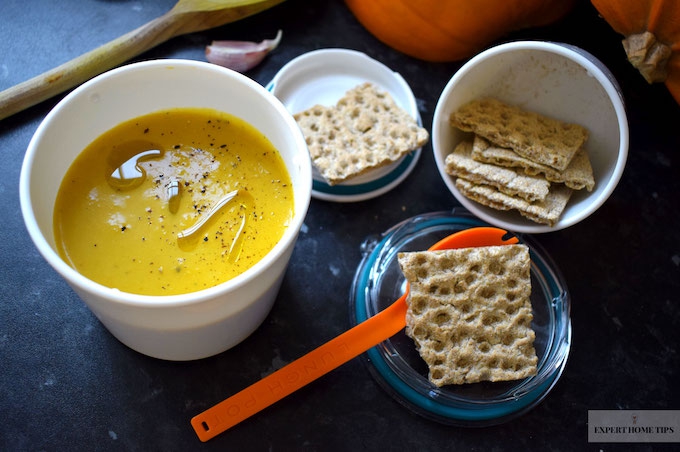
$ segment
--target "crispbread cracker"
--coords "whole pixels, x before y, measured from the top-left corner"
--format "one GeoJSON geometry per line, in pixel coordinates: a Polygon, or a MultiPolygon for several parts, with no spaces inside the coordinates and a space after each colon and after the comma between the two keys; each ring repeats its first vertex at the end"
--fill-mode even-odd
{"type": "Polygon", "coordinates": [[[334,185],[396,161],[409,152],[422,147],[429,139],[429,133],[417,124],[416,120],[398,106],[389,94],[370,83],[363,83],[348,91],[335,106],[329,107],[318,105],[294,115],[304,134],[313,163],[330,186],[334,185]]]}
{"type": "Polygon", "coordinates": [[[566,169],[575,154],[588,138],[588,131],[580,125],[567,123],[513,106],[505,104],[493,98],[483,98],[464,105],[451,115],[450,120],[452,125],[464,131],[473,132],[504,148],[510,148],[527,159],[562,171],[566,169]]]}
{"type": "Polygon", "coordinates": [[[464,178],[476,184],[483,184],[490,185],[502,192],[511,196],[517,196],[531,202],[544,200],[549,193],[550,183],[544,178],[526,175],[511,168],[507,168],[476,161],[471,157],[473,145],[468,141],[463,141],[445,158],[446,172],[450,175],[464,178]]]}
{"type": "Polygon", "coordinates": [[[518,380],[536,374],[538,362],[534,346],[535,333],[531,327],[533,317],[530,299],[531,289],[529,250],[525,244],[486,247],[399,253],[398,260],[411,289],[407,298],[406,334],[414,340],[419,353],[429,367],[429,380],[437,386],[492,381],[518,380]]]}
{"type": "Polygon", "coordinates": [[[523,157],[511,150],[493,145],[483,138],[475,135],[471,156],[475,160],[486,163],[505,167],[522,168],[525,173],[532,176],[541,175],[548,181],[556,183],[564,183],[567,187],[577,190],[585,189],[590,192],[594,187],[595,183],[591,164],[586,150],[582,148],[577,151],[567,168],[562,173],[548,166],[533,162],[523,157]]]}
{"type": "Polygon", "coordinates": [[[466,197],[486,206],[499,210],[516,210],[523,216],[535,222],[552,226],[556,224],[560,217],[572,193],[571,189],[563,185],[555,185],[551,186],[550,192],[543,202],[530,203],[520,198],[509,196],[487,185],[476,185],[462,178],[457,178],[455,184],[459,191],[466,197]]]}

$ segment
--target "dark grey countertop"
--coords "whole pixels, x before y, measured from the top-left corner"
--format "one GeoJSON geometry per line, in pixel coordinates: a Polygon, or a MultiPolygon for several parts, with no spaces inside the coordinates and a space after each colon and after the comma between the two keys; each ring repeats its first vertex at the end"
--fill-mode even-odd
{"type": "MultiPolygon", "coordinates": [[[[662,85],[649,86],[624,58],[619,37],[584,0],[565,20],[549,27],[517,32],[502,40],[525,38],[568,42],[590,51],[610,68],[623,89],[630,125],[630,156],[619,186],[599,211],[574,227],[534,237],[559,265],[572,296],[573,343],[570,358],[561,380],[539,406],[511,422],[495,427],[465,428],[443,425],[420,417],[398,403],[375,382],[361,358],[357,358],[206,444],[199,442],[189,423],[191,417],[349,328],[348,299],[353,276],[361,257],[361,241],[417,214],[451,209],[458,205],[437,174],[430,144],[426,146],[414,172],[393,191],[374,199],[347,205],[313,200],[276,304],[262,326],[241,344],[213,358],[183,363],[160,361],[130,350],[113,338],[67,285],[38,254],[25,229],[19,207],[18,184],[23,155],[34,130],[61,95],[0,122],[0,196],[3,218],[0,237],[0,444],[2,451],[125,450],[313,450],[672,450],[677,444],[588,444],[588,410],[649,409],[680,410],[680,227],[680,108],[662,85]]],[[[400,73],[413,88],[424,124],[430,130],[437,97],[461,63],[426,63],[403,55],[381,44],[356,21],[342,1],[289,0],[269,11],[225,27],[172,39],[136,59],[175,57],[204,60],[204,47],[214,39],[262,40],[283,29],[282,45],[247,76],[265,85],[288,60],[313,49],[338,47],[362,51],[400,73]]],[[[3,0],[0,4],[0,89],[8,88],[125,33],[169,10],[174,0],[93,0],[33,1],[3,0]]]]}

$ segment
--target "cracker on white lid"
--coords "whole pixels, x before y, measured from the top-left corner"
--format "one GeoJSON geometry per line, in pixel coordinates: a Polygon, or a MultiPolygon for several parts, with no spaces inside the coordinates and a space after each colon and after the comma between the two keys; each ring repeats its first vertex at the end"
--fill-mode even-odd
{"type": "Polygon", "coordinates": [[[351,89],[332,107],[317,105],[294,115],[305,137],[313,163],[328,184],[333,185],[346,181],[370,171],[395,162],[408,153],[421,147],[428,142],[429,136],[428,132],[417,124],[416,120],[398,106],[388,92],[382,90],[373,84],[366,82],[351,89]]]}

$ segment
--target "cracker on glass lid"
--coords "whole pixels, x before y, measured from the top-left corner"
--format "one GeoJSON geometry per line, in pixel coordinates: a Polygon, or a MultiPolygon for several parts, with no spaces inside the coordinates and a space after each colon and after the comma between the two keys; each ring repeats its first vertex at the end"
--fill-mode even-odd
{"type": "Polygon", "coordinates": [[[462,141],[445,160],[447,173],[452,176],[461,177],[473,183],[489,185],[510,196],[517,196],[530,202],[541,201],[547,197],[551,185],[546,179],[534,176],[530,176],[514,169],[476,161],[472,157],[473,144],[469,141],[462,141]]]}
{"type": "Polygon", "coordinates": [[[421,147],[428,142],[429,136],[428,132],[417,124],[416,120],[398,106],[390,94],[371,83],[366,82],[351,89],[332,107],[317,105],[294,115],[305,137],[313,163],[328,184],[333,185],[346,181],[370,171],[395,162],[408,153],[421,147]]]}
{"type": "Polygon", "coordinates": [[[450,116],[450,121],[452,125],[464,131],[473,132],[502,147],[511,149],[520,155],[534,162],[543,164],[561,171],[565,170],[576,153],[584,144],[589,135],[587,129],[579,125],[564,122],[510,105],[493,98],[485,98],[472,101],[462,106],[450,116]]]}
{"type": "Polygon", "coordinates": [[[533,316],[531,302],[530,256],[526,244],[508,245],[431,251],[403,252],[398,255],[399,264],[410,286],[407,299],[406,334],[413,339],[420,355],[428,365],[430,381],[438,386],[486,381],[502,381],[522,379],[536,374],[538,361],[534,346],[535,334],[531,326],[533,316]]]}

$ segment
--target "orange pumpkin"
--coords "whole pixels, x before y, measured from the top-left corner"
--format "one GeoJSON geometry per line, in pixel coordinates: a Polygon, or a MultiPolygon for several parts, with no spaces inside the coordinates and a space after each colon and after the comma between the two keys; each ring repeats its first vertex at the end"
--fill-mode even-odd
{"type": "Polygon", "coordinates": [[[680,105],[680,0],[590,0],[600,14],[614,30],[625,36],[623,43],[628,59],[641,73],[649,83],[664,82],[675,99],[680,105]]]}
{"type": "Polygon", "coordinates": [[[511,31],[532,27],[548,25],[563,17],[574,6],[574,0],[374,0],[345,0],[346,4],[363,26],[378,39],[393,48],[413,57],[428,61],[438,62],[455,61],[469,57],[494,41],[511,31]]]}

